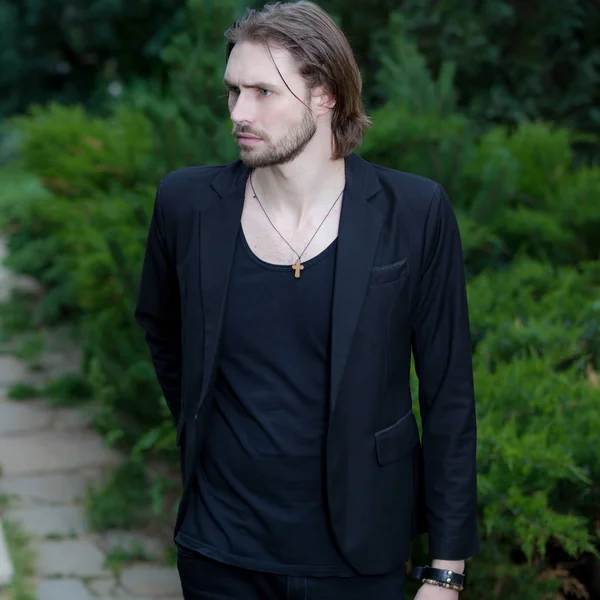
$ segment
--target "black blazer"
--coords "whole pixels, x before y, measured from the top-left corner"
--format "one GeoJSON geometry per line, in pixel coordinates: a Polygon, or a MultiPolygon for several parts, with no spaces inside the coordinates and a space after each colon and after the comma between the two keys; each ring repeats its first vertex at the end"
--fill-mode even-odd
{"type": "MultiPolygon", "coordinates": [[[[431,180],[373,165],[353,154],[346,159],[346,189],[341,214],[333,298],[330,416],[327,444],[327,496],[334,536],[343,555],[360,574],[383,573],[399,567],[409,559],[411,539],[427,529],[431,559],[466,559],[478,551],[476,512],[476,427],[470,334],[461,243],[454,213],[443,189],[431,180]],[[409,380],[411,348],[419,381],[419,403],[423,426],[422,445],[411,403],[409,380]]],[[[177,442],[181,447],[183,490],[175,531],[180,527],[202,445],[206,412],[211,409],[228,277],[240,222],[248,170],[240,161],[222,166],[185,168],[169,173],[158,186],[143,267],[135,318],[145,330],[156,373],[177,428],[177,442]]]]}

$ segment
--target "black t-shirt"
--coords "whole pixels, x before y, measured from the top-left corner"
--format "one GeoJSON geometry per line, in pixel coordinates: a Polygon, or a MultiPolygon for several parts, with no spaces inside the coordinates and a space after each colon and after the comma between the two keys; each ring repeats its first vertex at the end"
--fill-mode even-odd
{"type": "Polygon", "coordinates": [[[332,534],[327,511],[325,447],[329,408],[331,311],[337,241],[307,263],[298,280],[291,267],[268,264],[254,255],[240,229],[228,290],[214,406],[211,411],[196,484],[177,542],[223,562],[245,568],[279,574],[313,576],[352,576],[357,574],[338,552],[332,534]]]}

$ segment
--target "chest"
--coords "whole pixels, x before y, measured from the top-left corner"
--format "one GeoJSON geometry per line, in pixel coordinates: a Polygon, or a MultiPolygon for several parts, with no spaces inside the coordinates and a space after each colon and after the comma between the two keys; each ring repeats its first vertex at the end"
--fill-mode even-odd
{"type": "Polygon", "coordinates": [[[283,211],[269,213],[268,208],[257,201],[252,195],[247,193],[244,202],[241,224],[247,243],[254,254],[263,261],[273,264],[292,265],[301,255],[301,261],[306,262],[320,254],[331,245],[338,235],[342,201],[341,197],[334,207],[324,206],[306,213],[299,221],[290,210],[288,215],[283,211]]]}

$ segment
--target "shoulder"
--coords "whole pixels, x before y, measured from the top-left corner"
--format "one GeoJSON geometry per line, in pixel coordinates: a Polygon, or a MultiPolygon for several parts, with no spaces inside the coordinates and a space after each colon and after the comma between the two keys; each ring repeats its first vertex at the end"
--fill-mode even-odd
{"type": "Polygon", "coordinates": [[[202,200],[202,193],[203,188],[209,187],[211,183],[219,173],[229,166],[223,163],[223,165],[207,166],[190,166],[181,168],[167,173],[160,181],[157,188],[157,201],[164,209],[174,203],[179,204],[197,203],[202,200]]]}
{"type": "Polygon", "coordinates": [[[376,179],[380,192],[372,200],[372,205],[386,218],[397,219],[411,227],[423,228],[427,221],[435,220],[440,212],[453,212],[448,197],[442,185],[438,182],[427,177],[395,169],[364,161],[363,167],[370,171],[369,179],[376,179]]]}
{"type": "Polygon", "coordinates": [[[412,209],[423,210],[428,211],[433,203],[438,203],[443,193],[443,188],[438,182],[430,178],[386,167],[379,165],[371,164],[376,173],[382,189],[386,195],[394,201],[401,203],[412,209]]]}

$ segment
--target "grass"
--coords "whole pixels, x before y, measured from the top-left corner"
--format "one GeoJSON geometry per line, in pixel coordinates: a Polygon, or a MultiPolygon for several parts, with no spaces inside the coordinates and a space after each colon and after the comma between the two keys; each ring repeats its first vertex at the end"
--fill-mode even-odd
{"type": "Polygon", "coordinates": [[[66,407],[79,405],[91,399],[93,391],[90,384],[86,378],[79,374],[75,373],[68,373],[57,377],[41,388],[27,383],[18,383],[12,386],[8,391],[8,397],[14,400],[26,400],[44,397],[49,399],[53,405],[66,407]]]}
{"type": "Polygon", "coordinates": [[[43,391],[35,386],[25,383],[18,383],[10,387],[7,394],[8,398],[15,400],[25,400],[39,398],[43,395],[43,391]]]}
{"type": "Polygon", "coordinates": [[[59,406],[72,406],[81,404],[92,398],[93,390],[88,380],[80,374],[76,373],[68,373],[57,377],[46,385],[43,391],[45,396],[49,397],[54,405],[59,406]]]}
{"type": "Polygon", "coordinates": [[[37,600],[37,597],[32,579],[35,573],[35,556],[29,545],[29,538],[19,525],[6,519],[3,523],[4,531],[9,551],[14,568],[14,575],[12,583],[8,588],[11,600],[37,600]]]}
{"type": "MultiPolygon", "coordinates": [[[[0,513],[5,510],[9,508],[11,503],[11,497],[8,495],[4,493],[0,494],[0,513]]],[[[1,472],[0,475],[1,477],[1,472]]]]}
{"type": "Polygon", "coordinates": [[[45,342],[44,338],[39,331],[24,334],[18,346],[14,349],[13,353],[15,357],[28,362],[34,361],[39,358],[45,352],[45,342]]]}
{"type": "Polygon", "coordinates": [[[152,559],[140,542],[135,542],[128,547],[116,547],[111,549],[106,555],[105,566],[111,570],[118,579],[121,569],[127,565],[136,562],[148,561],[152,559]]]}

